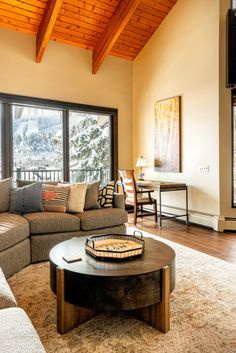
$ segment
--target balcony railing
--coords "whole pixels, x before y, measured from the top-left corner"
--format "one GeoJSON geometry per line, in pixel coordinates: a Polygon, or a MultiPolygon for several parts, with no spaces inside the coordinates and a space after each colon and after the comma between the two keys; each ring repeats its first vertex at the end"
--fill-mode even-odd
{"type": "MultiPolygon", "coordinates": [[[[13,175],[14,179],[25,180],[40,181],[44,182],[49,181],[63,181],[63,170],[47,169],[39,169],[27,170],[18,168],[13,171],[13,175]]],[[[70,182],[91,182],[100,180],[101,185],[103,185],[110,181],[110,172],[106,169],[101,168],[97,169],[76,169],[70,170],[70,182]]]]}

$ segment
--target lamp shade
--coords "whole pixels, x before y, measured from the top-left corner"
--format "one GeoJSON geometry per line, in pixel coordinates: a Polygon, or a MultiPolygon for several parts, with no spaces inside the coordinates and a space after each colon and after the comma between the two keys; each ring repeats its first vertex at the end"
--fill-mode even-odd
{"type": "Polygon", "coordinates": [[[143,156],[139,157],[141,158],[138,158],[136,165],[136,167],[146,167],[147,165],[147,160],[143,158],[143,156]]]}

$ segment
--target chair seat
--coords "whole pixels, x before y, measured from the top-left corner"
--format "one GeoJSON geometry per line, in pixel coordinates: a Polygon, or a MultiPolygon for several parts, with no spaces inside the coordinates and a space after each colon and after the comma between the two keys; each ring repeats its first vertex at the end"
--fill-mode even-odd
{"type": "Polygon", "coordinates": [[[138,198],[137,202],[138,206],[140,204],[153,204],[157,201],[155,199],[151,198],[152,199],[145,197],[147,198],[138,198]]]}
{"type": "MultiPolygon", "coordinates": [[[[137,203],[137,205],[146,204],[153,204],[157,201],[154,199],[152,197],[150,201],[150,198],[146,198],[142,197],[144,198],[138,198],[137,203]]],[[[132,206],[134,205],[134,201],[132,200],[126,199],[126,202],[124,202],[128,205],[132,205],[132,206]]]]}

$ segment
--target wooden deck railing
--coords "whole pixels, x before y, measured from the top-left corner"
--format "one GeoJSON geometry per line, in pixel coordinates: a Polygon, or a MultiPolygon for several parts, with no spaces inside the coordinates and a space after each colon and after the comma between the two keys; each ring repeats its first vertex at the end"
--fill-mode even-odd
{"type": "MultiPolygon", "coordinates": [[[[39,169],[27,170],[19,168],[13,171],[14,179],[24,180],[41,181],[43,182],[48,181],[63,181],[63,171],[58,169],[59,170],[50,169],[52,170],[44,169],[39,169]]],[[[110,175],[109,170],[101,168],[97,169],[76,169],[70,170],[70,181],[75,182],[91,182],[96,181],[100,179],[101,185],[106,184],[110,179],[110,175]]]]}

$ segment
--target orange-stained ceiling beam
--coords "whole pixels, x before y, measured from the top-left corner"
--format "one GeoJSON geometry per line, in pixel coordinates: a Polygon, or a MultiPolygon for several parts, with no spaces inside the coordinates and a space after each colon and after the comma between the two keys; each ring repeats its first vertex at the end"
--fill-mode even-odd
{"type": "Polygon", "coordinates": [[[141,0],[121,0],[119,5],[111,19],[106,27],[93,52],[92,65],[92,74],[96,74],[99,68],[107,55],[108,55],[119,36],[128,22],[141,0]]]}
{"type": "Polygon", "coordinates": [[[48,0],[39,28],[36,39],[36,61],[37,63],[41,62],[42,58],[43,55],[46,48],[52,32],[55,23],[62,4],[62,0],[48,0]]]}

